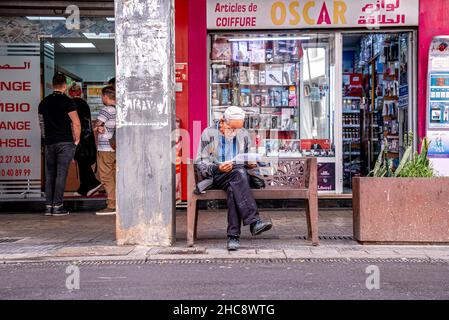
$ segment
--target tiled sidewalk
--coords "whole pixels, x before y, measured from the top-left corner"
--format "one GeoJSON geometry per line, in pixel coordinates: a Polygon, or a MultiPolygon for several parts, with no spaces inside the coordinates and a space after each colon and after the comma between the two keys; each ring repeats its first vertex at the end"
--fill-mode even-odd
{"type": "Polygon", "coordinates": [[[226,211],[201,211],[199,217],[198,239],[194,248],[187,248],[185,235],[186,215],[185,211],[177,212],[177,240],[174,246],[169,248],[156,248],[137,246],[115,246],[115,216],[96,216],[92,213],[77,213],[64,217],[46,217],[34,214],[0,214],[0,261],[73,260],[130,260],[155,259],[159,260],[184,259],[239,259],[243,258],[266,259],[424,259],[449,260],[449,246],[384,246],[376,245],[362,246],[351,240],[352,232],[352,212],[345,210],[320,210],[319,229],[322,240],[320,247],[312,247],[305,237],[307,229],[304,211],[280,210],[278,211],[262,211],[262,219],[272,221],[274,228],[270,231],[255,238],[251,237],[248,228],[244,227],[241,242],[242,246],[239,251],[230,253],[225,249],[226,211]]]}

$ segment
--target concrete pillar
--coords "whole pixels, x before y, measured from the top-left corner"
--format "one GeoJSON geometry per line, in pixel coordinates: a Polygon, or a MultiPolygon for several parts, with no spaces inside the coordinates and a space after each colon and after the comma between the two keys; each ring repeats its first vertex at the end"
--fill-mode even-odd
{"type": "Polygon", "coordinates": [[[175,235],[175,161],[174,144],[171,138],[175,123],[175,93],[174,68],[175,64],[174,41],[174,0],[115,0],[116,42],[117,134],[117,221],[116,227],[118,244],[128,244],[168,246],[173,243],[175,235]]]}

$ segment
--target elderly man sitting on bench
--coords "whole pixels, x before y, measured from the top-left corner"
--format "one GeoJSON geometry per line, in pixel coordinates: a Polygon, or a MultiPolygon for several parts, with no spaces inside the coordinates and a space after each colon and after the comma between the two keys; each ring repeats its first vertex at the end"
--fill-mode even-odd
{"type": "Polygon", "coordinates": [[[226,111],[215,127],[209,127],[202,133],[201,142],[196,161],[197,169],[203,180],[199,183],[195,192],[203,192],[208,189],[220,189],[226,191],[228,195],[227,201],[228,209],[227,247],[229,251],[238,250],[241,231],[241,224],[250,226],[251,235],[255,236],[271,229],[273,224],[261,220],[256,202],[251,191],[247,169],[254,168],[255,164],[247,163],[240,163],[232,160],[239,154],[248,153],[251,143],[249,133],[243,127],[246,113],[239,107],[231,106],[226,111]]]}

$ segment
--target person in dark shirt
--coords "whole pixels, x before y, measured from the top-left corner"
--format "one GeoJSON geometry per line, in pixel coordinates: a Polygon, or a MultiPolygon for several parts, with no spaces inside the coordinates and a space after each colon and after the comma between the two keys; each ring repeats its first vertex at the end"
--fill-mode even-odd
{"type": "Polygon", "coordinates": [[[46,202],[46,210],[45,215],[66,215],[70,213],[63,208],[63,199],[69,165],[73,159],[76,149],[80,141],[81,126],[74,101],[64,94],[67,88],[66,77],[60,73],[56,73],[53,78],[53,84],[54,92],[43,99],[39,105],[38,112],[43,124],[42,130],[45,146],[46,180],[45,184],[46,202]]]}
{"type": "Polygon", "coordinates": [[[116,85],[116,78],[114,77],[110,79],[107,83],[109,85],[114,87],[115,89],[116,85]]]}
{"type": "Polygon", "coordinates": [[[87,196],[89,197],[93,195],[101,188],[102,184],[98,181],[92,168],[92,165],[96,163],[97,150],[96,145],[95,138],[92,127],[91,112],[90,108],[87,102],[81,98],[82,94],[82,90],[80,86],[75,83],[69,88],[69,95],[73,100],[75,102],[77,111],[81,124],[81,136],[80,143],[76,151],[74,158],[77,162],[80,181],[80,185],[75,195],[80,196],[87,196]]]}

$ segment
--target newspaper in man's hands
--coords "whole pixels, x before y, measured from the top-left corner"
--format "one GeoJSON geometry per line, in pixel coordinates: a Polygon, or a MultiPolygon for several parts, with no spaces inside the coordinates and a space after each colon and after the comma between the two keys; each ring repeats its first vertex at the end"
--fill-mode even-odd
{"type": "Polygon", "coordinates": [[[271,161],[267,161],[258,153],[244,153],[236,155],[233,159],[228,161],[224,161],[228,163],[231,162],[235,165],[254,164],[257,166],[247,171],[252,174],[257,175],[261,175],[265,176],[274,174],[273,171],[274,169],[272,165],[271,161]]]}
{"type": "Polygon", "coordinates": [[[262,158],[260,154],[256,153],[243,153],[241,154],[237,154],[234,158],[227,162],[231,162],[234,164],[242,164],[251,163],[255,164],[261,161],[262,158]]]}

